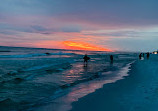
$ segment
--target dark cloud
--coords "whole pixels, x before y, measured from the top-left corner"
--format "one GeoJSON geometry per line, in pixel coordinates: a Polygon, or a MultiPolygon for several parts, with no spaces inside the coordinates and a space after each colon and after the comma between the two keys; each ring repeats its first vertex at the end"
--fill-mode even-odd
{"type": "Polygon", "coordinates": [[[16,35],[18,33],[11,31],[2,31],[1,29],[0,34],[9,35],[16,35]]]}
{"type": "Polygon", "coordinates": [[[81,32],[82,28],[79,26],[65,26],[61,28],[61,32],[81,32]]]}
{"type": "Polygon", "coordinates": [[[3,0],[5,1],[1,1],[0,8],[0,14],[7,15],[11,15],[32,16],[39,16],[37,15],[43,16],[54,17],[58,19],[60,19],[79,22],[77,21],[82,21],[99,24],[106,25],[114,25],[112,26],[121,25],[131,25],[135,26],[140,25],[142,26],[147,25],[153,25],[157,24],[158,26],[158,15],[157,13],[158,7],[157,8],[158,1],[156,0],[108,0],[3,0]]]}
{"type": "Polygon", "coordinates": [[[33,25],[35,26],[31,26],[35,31],[39,31],[43,32],[44,31],[48,31],[48,29],[38,25],[33,25]]]}
{"type": "Polygon", "coordinates": [[[32,30],[31,29],[31,28],[25,26],[21,26],[15,25],[4,23],[0,23],[0,27],[1,31],[10,30],[10,31],[14,31],[27,32],[31,33],[34,31],[32,30]]]}
{"type": "Polygon", "coordinates": [[[101,36],[106,37],[104,36],[109,37],[119,37],[117,38],[122,37],[127,37],[125,38],[131,37],[129,38],[133,37],[131,38],[136,37],[152,37],[150,36],[155,37],[157,37],[158,33],[158,32],[151,31],[151,32],[140,31],[134,30],[136,31],[132,30],[134,31],[115,31],[111,32],[97,33],[87,33],[83,35],[101,36]]]}

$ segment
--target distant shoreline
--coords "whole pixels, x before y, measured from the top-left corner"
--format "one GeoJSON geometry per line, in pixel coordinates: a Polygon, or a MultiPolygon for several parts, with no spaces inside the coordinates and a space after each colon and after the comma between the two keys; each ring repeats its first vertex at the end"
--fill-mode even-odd
{"type": "Polygon", "coordinates": [[[42,49],[51,50],[55,50],[68,51],[83,51],[96,52],[108,52],[106,51],[97,51],[83,50],[75,50],[65,49],[61,49],[47,48],[43,48],[29,47],[23,47],[9,46],[0,46],[1,49],[1,47],[12,48],[23,48],[36,49],[42,49]]]}

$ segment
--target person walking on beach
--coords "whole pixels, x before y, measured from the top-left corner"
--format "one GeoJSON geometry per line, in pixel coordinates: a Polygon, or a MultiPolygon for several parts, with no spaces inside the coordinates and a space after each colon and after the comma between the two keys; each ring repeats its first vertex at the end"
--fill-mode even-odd
{"type": "Polygon", "coordinates": [[[147,55],[147,59],[149,59],[150,53],[148,51],[147,55]]]}
{"type": "Polygon", "coordinates": [[[113,62],[113,55],[110,55],[110,60],[112,64],[113,62]]]}
{"type": "Polygon", "coordinates": [[[141,59],[142,55],[142,53],[139,54],[139,59],[141,59]]]}
{"type": "Polygon", "coordinates": [[[84,66],[87,66],[88,60],[90,60],[90,56],[89,58],[87,55],[86,53],[84,57],[83,56],[84,62],[84,66]]]}

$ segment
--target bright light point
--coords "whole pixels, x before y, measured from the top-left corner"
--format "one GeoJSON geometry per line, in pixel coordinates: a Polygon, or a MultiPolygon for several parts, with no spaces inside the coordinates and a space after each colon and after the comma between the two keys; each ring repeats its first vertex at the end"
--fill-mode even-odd
{"type": "Polygon", "coordinates": [[[154,51],[153,54],[158,54],[158,52],[156,51],[154,51]]]}

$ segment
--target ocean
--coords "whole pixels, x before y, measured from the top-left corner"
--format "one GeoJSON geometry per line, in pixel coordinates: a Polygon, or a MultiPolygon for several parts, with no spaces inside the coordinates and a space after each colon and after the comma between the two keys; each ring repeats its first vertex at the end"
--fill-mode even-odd
{"type": "Polygon", "coordinates": [[[1,46],[0,49],[0,111],[49,111],[64,111],[71,109],[71,103],[88,94],[93,92],[97,89],[101,88],[105,84],[114,82],[118,80],[123,79],[124,76],[128,76],[127,73],[131,64],[138,58],[137,53],[125,52],[112,52],[90,51],[67,50],[55,49],[32,48],[12,47],[5,47],[1,46]],[[83,61],[83,56],[86,54],[91,58],[86,67],[84,66],[83,61]],[[111,64],[109,55],[114,55],[114,60],[111,64]]]}

